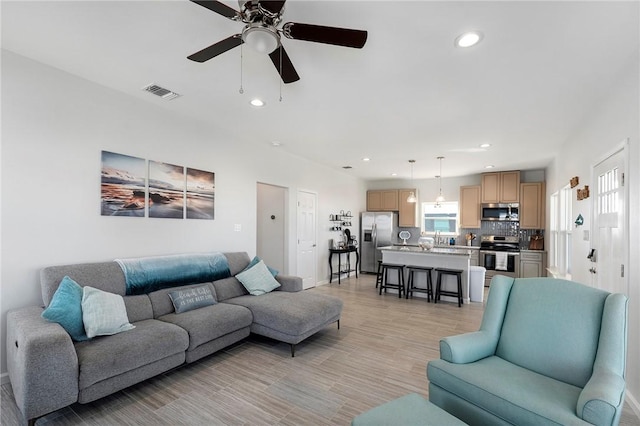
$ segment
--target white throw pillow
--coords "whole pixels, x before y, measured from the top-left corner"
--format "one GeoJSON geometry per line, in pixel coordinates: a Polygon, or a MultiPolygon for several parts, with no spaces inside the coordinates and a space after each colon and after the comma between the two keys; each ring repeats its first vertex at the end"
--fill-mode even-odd
{"type": "Polygon", "coordinates": [[[240,281],[250,294],[255,295],[261,295],[272,291],[280,286],[266,266],[264,261],[260,260],[258,263],[249,269],[236,275],[236,278],[240,281]]]}
{"type": "Polygon", "coordinates": [[[91,338],[102,335],[112,335],[135,328],[136,327],[129,323],[125,305],[122,296],[113,293],[105,292],[89,286],[83,287],[82,308],[84,328],[88,337],[91,338]]]}

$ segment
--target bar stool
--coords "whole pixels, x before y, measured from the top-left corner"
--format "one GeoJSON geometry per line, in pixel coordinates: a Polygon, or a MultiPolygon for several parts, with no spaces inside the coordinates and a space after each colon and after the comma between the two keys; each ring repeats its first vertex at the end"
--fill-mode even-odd
{"type": "Polygon", "coordinates": [[[382,284],[382,261],[380,260],[378,260],[377,272],[376,277],[376,286],[374,287],[378,288],[378,286],[382,284]]]}
{"type": "Polygon", "coordinates": [[[436,268],[437,275],[436,292],[434,299],[434,303],[436,303],[440,300],[440,296],[443,295],[450,296],[458,298],[458,307],[461,307],[462,303],[462,276],[463,270],[443,268],[436,268]],[[442,275],[452,275],[457,277],[457,292],[451,291],[446,291],[441,289],[442,279],[442,275]]]}
{"type": "Polygon", "coordinates": [[[386,294],[387,288],[397,288],[398,292],[399,298],[402,298],[402,294],[405,290],[404,271],[404,265],[396,264],[390,264],[382,263],[382,280],[380,286],[379,294],[382,295],[382,290],[384,289],[386,294]],[[388,273],[392,270],[396,271],[398,275],[398,284],[392,284],[388,283],[388,273]]]}
{"type": "Polygon", "coordinates": [[[431,267],[415,266],[407,266],[408,272],[408,280],[406,293],[406,297],[408,300],[410,293],[413,298],[413,292],[426,293],[428,303],[431,299],[431,297],[435,297],[433,291],[431,272],[434,269],[431,267]],[[415,287],[414,282],[414,274],[421,272],[426,273],[427,288],[415,287]]]}

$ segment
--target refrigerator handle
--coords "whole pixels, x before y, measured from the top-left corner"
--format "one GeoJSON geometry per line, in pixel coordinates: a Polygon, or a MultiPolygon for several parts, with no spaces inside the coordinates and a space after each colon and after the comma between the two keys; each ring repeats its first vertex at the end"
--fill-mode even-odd
{"type": "Polygon", "coordinates": [[[376,249],[377,247],[377,224],[374,223],[372,226],[372,237],[373,245],[376,249]]]}

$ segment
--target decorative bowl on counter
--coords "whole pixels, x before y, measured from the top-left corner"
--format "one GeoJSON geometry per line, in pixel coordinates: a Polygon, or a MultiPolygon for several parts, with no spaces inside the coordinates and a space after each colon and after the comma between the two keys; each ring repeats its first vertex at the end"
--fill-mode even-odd
{"type": "Polygon", "coordinates": [[[420,236],[418,240],[418,245],[421,249],[426,250],[432,250],[435,244],[435,241],[433,237],[424,236],[420,236]]]}

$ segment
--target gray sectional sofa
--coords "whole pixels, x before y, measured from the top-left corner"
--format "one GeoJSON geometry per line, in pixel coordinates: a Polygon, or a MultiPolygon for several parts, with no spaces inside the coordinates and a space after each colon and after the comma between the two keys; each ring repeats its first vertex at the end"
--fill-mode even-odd
{"type": "MultiPolygon", "coordinates": [[[[75,342],[59,324],[42,319],[43,307],[27,307],[9,312],[7,316],[7,363],[16,403],[30,425],[39,417],[74,403],[88,403],[186,363],[190,363],[241,340],[253,333],[291,344],[291,356],[295,355],[295,345],[333,322],[339,323],[343,305],[341,299],[303,291],[300,277],[277,275],[276,279],[281,286],[277,290],[258,296],[251,296],[235,276],[250,264],[249,256],[244,252],[223,253],[228,262],[230,277],[206,283],[218,303],[177,314],[168,295],[175,288],[167,288],[140,295],[126,295],[125,275],[122,268],[115,262],[68,265],[45,268],[40,275],[44,307],[48,306],[61,280],[67,275],[81,286],[89,286],[123,296],[129,322],[136,326],[132,330],[108,336],[101,336],[85,341],[75,342]]],[[[203,283],[178,287],[185,290],[203,283]]]]}

